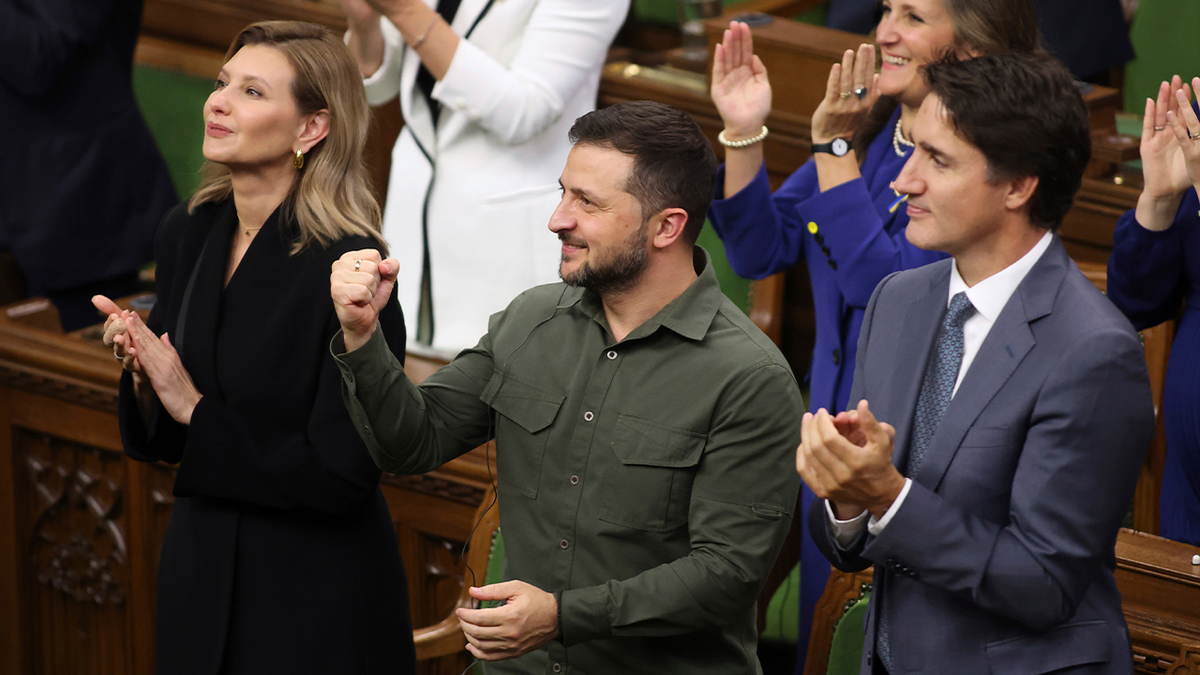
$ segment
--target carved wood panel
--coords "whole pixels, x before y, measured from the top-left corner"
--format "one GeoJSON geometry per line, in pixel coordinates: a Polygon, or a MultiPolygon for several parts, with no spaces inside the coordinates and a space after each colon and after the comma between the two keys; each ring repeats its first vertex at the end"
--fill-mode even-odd
{"type": "Polygon", "coordinates": [[[125,467],[122,455],[22,428],[14,428],[12,443],[18,519],[17,537],[25,546],[23,571],[24,621],[30,629],[28,648],[37,672],[88,675],[123,674],[132,671],[127,645],[127,600],[131,586],[126,515],[125,467]]]}

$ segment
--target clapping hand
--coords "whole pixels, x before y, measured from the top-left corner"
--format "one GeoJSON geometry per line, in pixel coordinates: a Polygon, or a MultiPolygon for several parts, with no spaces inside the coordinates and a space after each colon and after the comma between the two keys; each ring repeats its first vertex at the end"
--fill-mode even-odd
{"type": "Polygon", "coordinates": [[[353,351],[366,342],[376,330],[379,314],[389,301],[399,268],[399,262],[391,257],[382,261],[379,252],[371,248],[343,254],[331,267],[331,296],[343,333],[343,338],[347,352],[353,351]]]}
{"type": "Polygon", "coordinates": [[[766,70],[758,56],[753,54],[753,45],[750,29],[745,23],[731,22],[729,28],[724,33],[722,43],[716,45],[713,66],[711,96],[722,118],[727,136],[732,140],[738,140],[758,135],[771,109],[772,93],[766,70]]]}
{"type": "MultiPolygon", "coordinates": [[[[1188,85],[1184,84],[1175,91],[1175,105],[1166,113],[1166,119],[1181,150],[1192,185],[1200,192],[1200,121],[1190,104],[1188,85]]],[[[1192,79],[1192,90],[1200,90],[1200,76],[1192,79]]]]}
{"type": "Polygon", "coordinates": [[[347,17],[349,25],[352,29],[368,26],[377,26],[380,16],[380,12],[375,9],[367,0],[341,0],[341,5],[347,17]]]}
{"type": "Polygon", "coordinates": [[[877,517],[881,517],[898,496],[904,485],[904,479],[892,464],[892,452],[896,430],[891,425],[877,421],[865,400],[860,401],[856,410],[839,413],[835,416],[821,408],[816,414],[805,413],[802,420],[802,441],[797,450],[797,472],[817,497],[830,500],[839,519],[846,520],[868,510],[877,517]]]}
{"type": "Polygon", "coordinates": [[[875,72],[875,49],[873,45],[863,43],[857,51],[846,50],[842,62],[831,67],[825,96],[812,116],[812,139],[814,143],[825,143],[837,138],[852,138],[879,96],[878,76],[875,72]]]}
{"type": "Polygon", "coordinates": [[[132,349],[131,339],[128,334],[126,318],[130,312],[119,308],[114,301],[103,295],[96,295],[91,298],[92,303],[98,310],[107,315],[104,327],[103,343],[107,346],[112,348],[116,359],[120,360],[124,369],[136,375],[142,375],[142,370],[132,349]]]}
{"type": "Polygon", "coordinates": [[[149,380],[163,407],[174,419],[182,424],[189,424],[194,410],[202,397],[182,363],[179,356],[166,333],[159,337],[148,327],[135,312],[127,312],[122,316],[131,342],[130,353],[136,358],[142,371],[149,380]]]}

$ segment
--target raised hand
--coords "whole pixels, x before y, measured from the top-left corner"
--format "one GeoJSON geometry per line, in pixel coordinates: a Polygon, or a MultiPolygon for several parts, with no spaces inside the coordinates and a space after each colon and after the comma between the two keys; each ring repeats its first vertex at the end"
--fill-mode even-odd
{"type": "Polygon", "coordinates": [[[846,50],[841,63],[832,65],[827,84],[826,95],[814,113],[812,119],[812,139],[814,143],[827,143],[838,137],[851,138],[879,97],[878,76],[875,72],[875,49],[873,45],[863,43],[857,51],[846,50]]]}
{"type": "Polygon", "coordinates": [[[476,658],[489,661],[515,658],[540,647],[558,635],[558,606],[554,595],[522,581],[509,581],[477,588],[473,587],[468,590],[473,598],[484,601],[503,601],[502,606],[480,609],[458,608],[456,613],[468,643],[467,648],[476,658]]]}
{"type": "Polygon", "coordinates": [[[722,42],[715,47],[711,91],[711,96],[723,121],[727,137],[732,141],[757,136],[771,111],[772,93],[766,70],[758,56],[754,55],[750,29],[746,24],[734,21],[724,33],[722,42]]]}
{"type": "MultiPolygon", "coordinates": [[[[1167,120],[1180,147],[1192,185],[1200,192],[1200,121],[1190,104],[1190,99],[1187,85],[1183,84],[1175,93],[1176,106],[1167,113],[1167,120]]],[[[1200,77],[1194,77],[1192,83],[1192,88],[1200,94],[1200,77]]]]}
{"type": "Polygon", "coordinates": [[[194,410],[202,397],[182,363],[166,332],[159,338],[144,323],[136,313],[128,312],[124,317],[132,343],[132,350],[164,408],[174,419],[182,424],[189,424],[194,410]]]}
{"type": "Polygon", "coordinates": [[[802,422],[802,441],[797,450],[797,472],[817,497],[830,500],[839,519],[849,519],[867,510],[880,518],[892,504],[904,486],[904,479],[892,464],[892,451],[896,432],[891,425],[879,422],[870,411],[866,400],[859,402],[857,410],[835,416],[822,409],[815,414],[805,413],[802,422]]]}
{"type": "Polygon", "coordinates": [[[1183,195],[1191,183],[1181,145],[1168,121],[1168,116],[1179,111],[1179,102],[1176,95],[1182,92],[1186,99],[1186,87],[1179,76],[1174,76],[1170,82],[1162,81],[1156,99],[1147,99],[1143,119],[1140,153],[1143,165],[1144,187],[1139,198],[1135,216],[1138,223],[1148,230],[1160,231],[1167,229],[1172,223],[1183,195]]]}
{"type": "Polygon", "coordinates": [[[381,14],[370,4],[365,0],[341,0],[341,6],[347,17],[348,22],[352,29],[374,24],[377,24],[381,14]]]}
{"type": "Polygon", "coordinates": [[[366,342],[376,330],[379,314],[389,301],[399,267],[398,261],[391,258],[382,261],[379,252],[372,248],[344,253],[332,266],[331,277],[331,296],[343,333],[343,338],[347,352],[353,351],[366,342]]]}

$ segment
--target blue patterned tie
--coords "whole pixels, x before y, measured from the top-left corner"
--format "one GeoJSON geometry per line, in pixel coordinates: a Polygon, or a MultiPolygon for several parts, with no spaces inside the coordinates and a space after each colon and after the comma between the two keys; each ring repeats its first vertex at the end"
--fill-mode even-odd
{"type": "MultiPolygon", "coordinates": [[[[951,300],[937,339],[935,351],[930,360],[924,376],[916,408],[906,472],[907,478],[915,476],[923,460],[926,449],[939,424],[952,397],[962,361],[964,345],[963,325],[976,311],[964,292],[958,292],[951,300]]],[[[880,594],[881,602],[877,635],[877,650],[885,668],[891,673],[895,672],[893,668],[888,635],[889,624],[887,594],[880,594]]]]}

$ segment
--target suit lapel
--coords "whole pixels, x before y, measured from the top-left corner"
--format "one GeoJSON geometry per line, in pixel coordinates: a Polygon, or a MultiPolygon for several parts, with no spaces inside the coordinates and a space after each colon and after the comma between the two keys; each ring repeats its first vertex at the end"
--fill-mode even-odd
{"type": "Polygon", "coordinates": [[[951,400],[926,452],[920,469],[914,479],[932,491],[936,491],[967,432],[983,410],[1009,379],[1036,342],[1030,323],[1050,313],[1067,268],[1067,254],[1056,236],[1050,246],[1030,271],[1009,300],[989,332],[966,373],[956,395],[951,400]]]}
{"type": "MultiPolygon", "coordinates": [[[[437,152],[437,140],[438,134],[432,119],[432,111],[426,99],[420,92],[416,84],[417,77],[421,63],[420,59],[412,49],[404,47],[405,60],[402,67],[400,89],[401,103],[408,129],[431,163],[435,160],[437,152]]],[[[453,30],[465,39],[469,39],[470,34],[486,15],[495,0],[462,0],[452,24],[453,30]]],[[[436,9],[437,0],[424,0],[426,4],[436,9]]]]}
{"type": "MultiPolygon", "coordinates": [[[[428,103],[416,84],[417,75],[422,61],[414,50],[402,44],[401,49],[404,59],[401,70],[399,91],[405,126],[408,131],[428,156],[436,152],[435,132],[428,103]]],[[[436,9],[436,0],[422,0],[431,8],[436,9]]]]}
{"type": "Polygon", "coordinates": [[[452,26],[456,33],[468,39],[476,26],[486,15],[495,0],[462,0],[452,26]]]}
{"type": "MultiPolygon", "coordinates": [[[[233,199],[229,197],[217,212],[208,233],[206,248],[196,264],[198,269],[186,316],[177,318],[177,322],[182,321],[188,338],[179,357],[198,388],[202,392],[218,392],[213,349],[215,342],[224,282],[224,277],[236,215],[233,199]]],[[[191,273],[191,268],[181,271],[187,278],[191,273]]]]}
{"type": "Polygon", "coordinates": [[[897,336],[898,346],[890,375],[894,384],[884,382],[879,391],[891,393],[889,411],[899,411],[900,415],[888,421],[896,428],[896,435],[892,462],[903,472],[907,459],[915,404],[942,317],[946,310],[950,267],[946,264],[943,271],[933,277],[926,293],[914,298],[906,310],[903,331],[897,336]]]}

